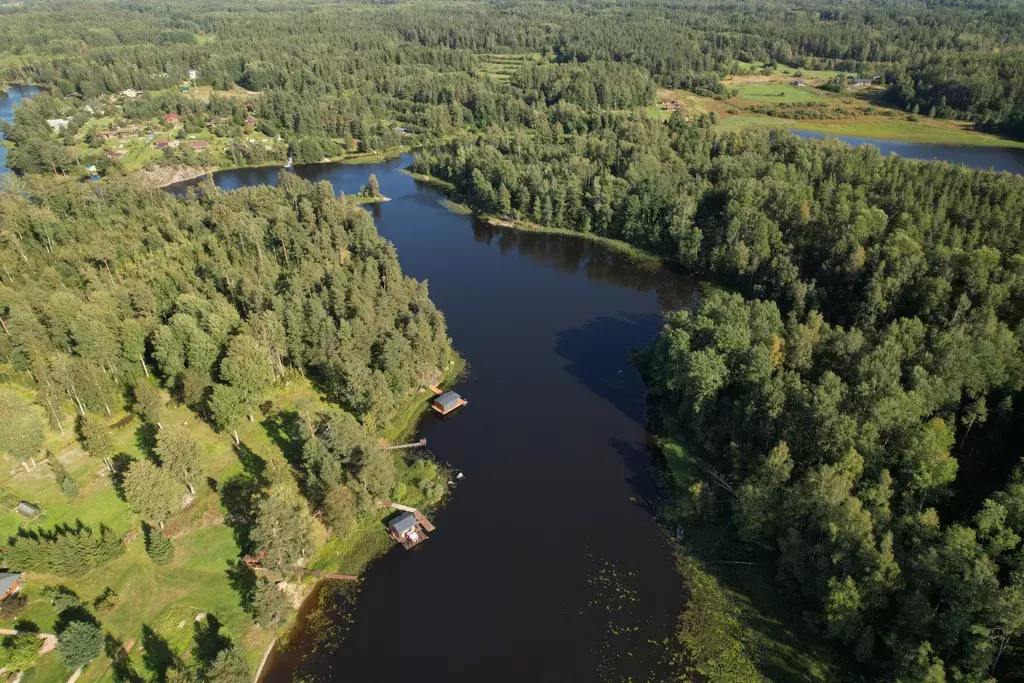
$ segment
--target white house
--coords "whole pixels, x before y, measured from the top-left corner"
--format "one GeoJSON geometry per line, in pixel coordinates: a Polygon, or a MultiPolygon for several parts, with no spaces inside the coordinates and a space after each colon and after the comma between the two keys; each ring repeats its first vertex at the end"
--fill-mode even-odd
{"type": "Polygon", "coordinates": [[[69,122],[67,119],[47,119],[47,124],[51,127],[54,132],[59,132],[63,130],[66,130],[69,122]]]}

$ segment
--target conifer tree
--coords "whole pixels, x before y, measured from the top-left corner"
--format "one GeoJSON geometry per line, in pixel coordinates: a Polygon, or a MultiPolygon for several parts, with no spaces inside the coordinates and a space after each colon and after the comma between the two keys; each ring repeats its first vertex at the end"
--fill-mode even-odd
{"type": "Polygon", "coordinates": [[[2,386],[0,392],[0,454],[6,454],[20,460],[28,470],[28,462],[34,463],[34,459],[43,445],[44,434],[42,421],[35,408],[13,388],[2,386]]]}
{"type": "Polygon", "coordinates": [[[159,530],[148,526],[144,530],[146,549],[147,553],[153,562],[158,565],[166,565],[172,561],[174,554],[174,549],[173,542],[159,530]]]}
{"type": "Polygon", "coordinates": [[[102,459],[108,470],[113,471],[109,460],[114,454],[115,447],[104,418],[91,414],[85,414],[79,418],[79,433],[81,442],[84,448],[91,456],[102,459]]]}
{"type": "Polygon", "coordinates": [[[181,504],[181,496],[174,480],[166,471],[148,460],[138,460],[131,463],[124,477],[124,490],[128,504],[145,520],[162,528],[181,504]]]}
{"type": "Polygon", "coordinates": [[[68,670],[73,671],[85,666],[101,653],[103,642],[103,631],[95,624],[83,621],[72,621],[67,626],[58,636],[58,651],[68,670]]]}

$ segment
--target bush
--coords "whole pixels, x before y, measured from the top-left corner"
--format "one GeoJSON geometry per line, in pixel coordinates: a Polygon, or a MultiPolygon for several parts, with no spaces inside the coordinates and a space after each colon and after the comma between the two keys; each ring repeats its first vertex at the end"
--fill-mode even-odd
{"type": "Polygon", "coordinates": [[[24,611],[27,604],[27,597],[19,593],[0,603],[0,620],[6,621],[15,619],[21,616],[24,611]]]}
{"type": "Polygon", "coordinates": [[[43,598],[48,599],[58,614],[69,608],[77,607],[82,603],[79,597],[73,590],[66,586],[62,585],[47,585],[39,592],[43,598]]]}
{"type": "Polygon", "coordinates": [[[10,671],[24,671],[31,667],[38,656],[42,641],[32,634],[6,635],[0,639],[0,669],[6,669],[10,671]]]}
{"type": "Polygon", "coordinates": [[[73,671],[85,666],[101,653],[104,639],[103,633],[99,626],[95,624],[81,621],[72,621],[59,635],[58,651],[63,661],[69,670],[73,671]]]}
{"type": "Polygon", "coordinates": [[[93,603],[94,608],[99,611],[104,612],[110,611],[119,604],[120,597],[114,590],[107,586],[101,594],[96,597],[93,603]]]}

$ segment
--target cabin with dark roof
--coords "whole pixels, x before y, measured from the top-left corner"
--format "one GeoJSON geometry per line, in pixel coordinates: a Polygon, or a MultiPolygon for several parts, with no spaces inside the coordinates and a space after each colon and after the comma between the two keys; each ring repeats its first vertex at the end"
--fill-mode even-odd
{"type": "Polygon", "coordinates": [[[26,501],[20,501],[15,507],[15,511],[19,514],[29,519],[34,519],[38,517],[42,514],[42,509],[26,501]]]}
{"type": "Polygon", "coordinates": [[[454,410],[467,404],[468,402],[455,392],[449,391],[438,396],[432,403],[432,408],[442,415],[446,415],[454,410]]]}
{"type": "Polygon", "coordinates": [[[17,593],[22,588],[22,575],[18,573],[14,573],[0,572],[0,603],[2,603],[17,593]]]}
{"type": "Polygon", "coordinates": [[[388,524],[389,533],[390,537],[405,548],[408,549],[427,539],[427,535],[416,516],[413,512],[404,512],[388,524]]]}

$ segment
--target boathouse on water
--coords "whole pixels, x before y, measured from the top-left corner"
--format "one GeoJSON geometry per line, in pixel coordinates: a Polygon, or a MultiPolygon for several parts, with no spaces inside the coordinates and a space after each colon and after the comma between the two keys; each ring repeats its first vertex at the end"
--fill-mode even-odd
{"type": "Polygon", "coordinates": [[[391,537],[397,542],[407,549],[409,549],[427,538],[426,534],[414,513],[410,512],[404,512],[389,523],[388,525],[391,537]]]}
{"type": "Polygon", "coordinates": [[[434,400],[432,405],[433,409],[442,415],[445,415],[466,404],[468,402],[455,392],[450,391],[440,395],[434,400]]]}

